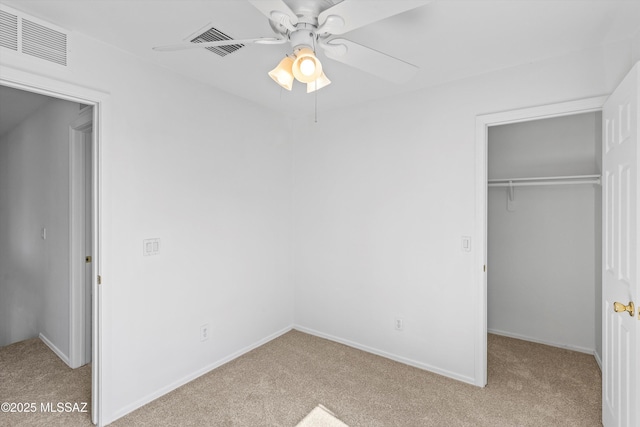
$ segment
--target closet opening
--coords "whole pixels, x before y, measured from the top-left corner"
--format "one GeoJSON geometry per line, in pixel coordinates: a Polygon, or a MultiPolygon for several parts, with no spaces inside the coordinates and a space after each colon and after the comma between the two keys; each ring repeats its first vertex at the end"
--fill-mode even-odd
{"type": "Polygon", "coordinates": [[[594,355],[601,367],[601,298],[602,196],[600,182],[602,159],[602,115],[599,110],[584,113],[497,125],[488,127],[487,152],[487,277],[487,332],[496,336],[504,336],[594,355]]]}

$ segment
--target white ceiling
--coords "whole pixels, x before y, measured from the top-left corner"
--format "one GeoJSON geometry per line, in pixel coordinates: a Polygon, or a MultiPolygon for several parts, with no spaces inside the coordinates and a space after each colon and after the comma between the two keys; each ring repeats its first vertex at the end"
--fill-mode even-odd
{"type": "MultiPolygon", "coordinates": [[[[333,83],[318,92],[318,110],[325,110],[422,88],[495,70],[555,57],[630,38],[640,32],[640,1],[590,0],[535,0],[469,1],[435,0],[428,4],[347,33],[344,37],[419,66],[420,72],[409,83],[397,85],[319,55],[326,73],[333,83]]],[[[290,50],[289,45],[250,45],[226,57],[220,57],[203,49],[174,52],[156,52],[151,47],[178,43],[209,23],[237,39],[274,36],[266,17],[245,0],[154,0],[0,0],[4,4],[69,30],[83,33],[185,75],[270,108],[286,112],[313,111],[314,94],[307,94],[304,85],[296,83],[292,92],[284,91],[266,75],[290,50]]],[[[374,7],[366,0],[346,0],[361,2],[363,7],[374,7]]]]}

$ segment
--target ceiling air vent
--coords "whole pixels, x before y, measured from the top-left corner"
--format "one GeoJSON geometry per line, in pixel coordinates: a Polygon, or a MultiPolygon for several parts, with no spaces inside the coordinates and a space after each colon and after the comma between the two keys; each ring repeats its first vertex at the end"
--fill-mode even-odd
{"type": "MultiPolygon", "coordinates": [[[[233,38],[213,27],[207,27],[208,29],[198,35],[190,37],[190,42],[195,43],[212,42],[216,41],[233,40],[233,38]]],[[[242,44],[235,44],[216,47],[208,47],[206,49],[222,57],[232,53],[245,46],[242,44]]]]}
{"type": "Polygon", "coordinates": [[[22,21],[22,51],[23,53],[66,66],[67,64],[67,35],[63,33],[23,18],[22,21]]]}
{"type": "Polygon", "coordinates": [[[18,49],[18,18],[17,16],[3,10],[0,10],[0,46],[17,51],[18,49]]]}

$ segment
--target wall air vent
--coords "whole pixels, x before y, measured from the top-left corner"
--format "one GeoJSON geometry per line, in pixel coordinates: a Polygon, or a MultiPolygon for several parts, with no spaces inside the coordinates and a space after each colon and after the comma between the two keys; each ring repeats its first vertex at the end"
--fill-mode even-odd
{"type": "MultiPolygon", "coordinates": [[[[189,37],[189,40],[193,43],[213,42],[216,41],[232,40],[234,39],[221,31],[211,26],[206,26],[207,30],[202,33],[202,30],[189,37]]],[[[222,57],[232,53],[245,46],[242,44],[235,44],[216,47],[208,47],[206,49],[222,57]]]]}
{"type": "Polygon", "coordinates": [[[0,46],[16,51],[18,50],[18,19],[17,15],[12,14],[3,10],[0,10],[0,46]]]}
{"type": "Polygon", "coordinates": [[[66,66],[67,64],[67,35],[63,33],[23,18],[22,21],[22,52],[26,54],[66,66]]]}
{"type": "Polygon", "coordinates": [[[20,53],[65,66],[67,65],[68,41],[68,35],[63,29],[58,29],[47,23],[28,16],[2,5],[0,12],[0,47],[10,49],[20,53]]]}

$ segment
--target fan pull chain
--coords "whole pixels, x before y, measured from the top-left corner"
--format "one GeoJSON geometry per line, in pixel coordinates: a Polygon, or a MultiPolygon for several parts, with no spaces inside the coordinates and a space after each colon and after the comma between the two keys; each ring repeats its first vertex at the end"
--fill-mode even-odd
{"type": "Polygon", "coordinates": [[[316,87],[315,88],[316,90],[314,91],[315,107],[315,123],[319,122],[318,121],[317,116],[318,116],[317,111],[318,97],[317,92],[318,94],[317,86],[317,82],[318,81],[314,82],[316,87]]]}
{"type": "MultiPolygon", "coordinates": [[[[314,94],[314,122],[317,123],[318,121],[317,116],[318,116],[317,112],[318,96],[317,78],[314,82],[315,87],[314,94]]],[[[316,50],[316,41],[315,36],[314,38],[312,38],[314,56],[315,54],[317,57],[316,50]]]]}

